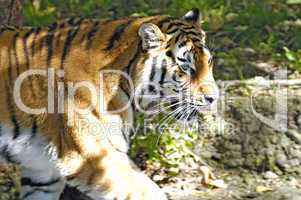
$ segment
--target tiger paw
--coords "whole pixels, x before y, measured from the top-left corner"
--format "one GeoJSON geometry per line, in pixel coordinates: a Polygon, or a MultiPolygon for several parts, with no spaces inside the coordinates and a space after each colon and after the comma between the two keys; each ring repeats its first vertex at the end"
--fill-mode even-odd
{"type": "Polygon", "coordinates": [[[136,183],[138,184],[133,194],[129,199],[130,200],[153,200],[167,200],[167,198],[166,196],[159,186],[155,183],[148,177],[144,174],[139,172],[137,175],[138,175],[138,178],[136,183]]]}

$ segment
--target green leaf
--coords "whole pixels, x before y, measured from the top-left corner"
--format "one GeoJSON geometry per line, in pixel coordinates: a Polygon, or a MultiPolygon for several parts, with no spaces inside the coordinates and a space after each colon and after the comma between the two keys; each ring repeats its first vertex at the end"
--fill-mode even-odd
{"type": "Polygon", "coordinates": [[[296,61],[296,56],[295,58],[294,52],[290,51],[287,47],[282,48],[284,49],[286,58],[290,61],[296,61]]]}

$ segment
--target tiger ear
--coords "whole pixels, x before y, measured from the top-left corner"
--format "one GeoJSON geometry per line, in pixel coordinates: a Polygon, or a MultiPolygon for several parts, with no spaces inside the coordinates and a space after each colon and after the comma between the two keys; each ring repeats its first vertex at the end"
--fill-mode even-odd
{"type": "Polygon", "coordinates": [[[201,24],[202,22],[202,16],[199,10],[200,9],[195,8],[191,10],[186,13],[182,18],[187,21],[194,23],[201,24]]]}
{"type": "Polygon", "coordinates": [[[142,46],[144,50],[147,50],[154,49],[161,46],[164,40],[164,35],[161,31],[159,27],[154,24],[150,23],[144,23],[146,24],[142,24],[139,29],[138,34],[141,37],[142,41],[142,46]]]}

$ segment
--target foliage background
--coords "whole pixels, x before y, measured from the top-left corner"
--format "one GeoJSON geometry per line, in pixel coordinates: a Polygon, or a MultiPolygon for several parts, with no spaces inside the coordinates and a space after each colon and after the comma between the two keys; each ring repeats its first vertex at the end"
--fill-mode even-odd
{"type": "Polygon", "coordinates": [[[47,25],[58,19],[72,16],[93,17],[106,17],[115,18],[125,16],[139,16],[163,14],[176,16],[180,16],[190,9],[196,7],[202,11],[204,22],[203,26],[209,35],[209,45],[219,53],[219,57],[226,59],[229,65],[236,65],[235,70],[237,76],[233,76],[217,77],[231,79],[236,78],[245,78],[253,76],[257,74],[251,70],[244,72],[245,68],[240,65],[244,64],[235,59],[239,53],[234,47],[250,47],[254,49],[257,56],[255,59],[261,58],[264,60],[271,59],[277,62],[285,62],[284,64],[292,69],[301,71],[300,62],[301,36],[301,23],[300,19],[301,15],[300,0],[141,0],[121,0],[117,1],[105,0],[69,0],[65,1],[55,0],[25,0],[23,8],[24,24],[31,26],[47,25]],[[222,53],[229,50],[226,54],[222,53]]]}

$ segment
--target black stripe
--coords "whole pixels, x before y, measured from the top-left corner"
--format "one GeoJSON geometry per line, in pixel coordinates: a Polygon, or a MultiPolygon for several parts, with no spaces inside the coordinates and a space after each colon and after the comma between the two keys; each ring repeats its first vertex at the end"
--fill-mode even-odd
{"type": "Polygon", "coordinates": [[[78,21],[76,28],[74,24],[75,24],[73,17],[72,19],[70,19],[68,23],[72,25],[73,26],[75,27],[73,28],[72,28],[68,31],[67,36],[67,37],[64,44],[63,51],[61,59],[61,69],[64,69],[64,62],[69,52],[68,52],[71,46],[71,44],[73,40],[76,36],[78,32],[80,27],[79,28],[80,24],[80,20],[79,23],[78,21]]]}
{"type": "Polygon", "coordinates": [[[6,145],[2,148],[1,152],[1,156],[2,156],[7,160],[5,161],[9,162],[13,163],[13,160],[11,155],[8,149],[8,145],[6,145]]]}
{"type": "Polygon", "coordinates": [[[176,76],[176,72],[174,72],[172,76],[172,80],[178,83],[179,83],[181,82],[177,80],[176,76]]]}
{"type": "Polygon", "coordinates": [[[19,63],[19,59],[17,53],[17,39],[19,35],[19,33],[16,33],[13,37],[13,43],[12,41],[13,45],[12,43],[13,49],[13,53],[15,61],[15,66],[17,73],[18,76],[20,74],[20,70],[19,67],[20,67],[19,63]]]}
{"type": "Polygon", "coordinates": [[[147,48],[148,50],[157,48],[159,45],[155,45],[151,46],[147,46],[147,48]]]}
{"type": "Polygon", "coordinates": [[[181,42],[178,46],[180,48],[184,47],[186,45],[187,41],[185,41],[181,42]]]}
{"type": "Polygon", "coordinates": [[[61,29],[65,28],[65,22],[61,22],[63,23],[59,24],[59,29],[61,29]]]}
{"type": "Polygon", "coordinates": [[[28,191],[27,194],[26,192],[22,198],[24,200],[28,197],[34,194],[34,193],[40,191],[38,190],[32,189],[34,190],[28,191]]]}
{"type": "Polygon", "coordinates": [[[65,27],[65,23],[63,22],[64,23],[60,24],[59,28],[62,29],[66,28],[65,27]]]}
{"type": "MultiPolygon", "coordinates": [[[[18,123],[14,108],[14,105],[13,107],[11,96],[9,88],[7,88],[8,92],[7,104],[10,110],[11,122],[13,123],[14,127],[14,132],[13,139],[16,139],[20,134],[20,127],[18,123]]],[[[19,35],[17,32],[14,36],[13,41],[13,48],[15,59],[17,71],[17,74],[19,74],[19,63],[18,59],[16,46],[17,38],[19,35]]],[[[12,86],[14,85],[13,81],[12,68],[13,67],[11,61],[11,53],[9,49],[9,76],[10,86],[12,86]]]]}
{"type": "Polygon", "coordinates": [[[68,19],[67,23],[72,26],[74,23],[76,18],[74,17],[70,17],[72,18],[68,19]]]}
{"type": "Polygon", "coordinates": [[[110,39],[109,38],[109,42],[105,50],[111,50],[114,46],[115,42],[117,42],[121,37],[125,30],[132,22],[132,20],[129,20],[129,21],[123,24],[121,24],[118,26],[117,27],[114,31],[110,39]]]}
{"type": "MultiPolygon", "coordinates": [[[[150,81],[151,83],[154,79],[155,73],[156,73],[157,57],[154,57],[152,60],[151,72],[150,75],[150,81]]],[[[148,85],[148,91],[152,93],[155,93],[155,87],[152,85],[148,85]]]]}
{"type": "Polygon", "coordinates": [[[199,37],[199,34],[193,31],[187,31],[183,30],[184,33],[188,35],[192,35],[198,37],[199,37]]]}
{"type": "MultiPolygon", "coordinates": [[[[25,62],[27,70],[31,69],[30,68],[30,62],[29,53],[27,45],[27,40],[30,36],[32,34],[35,32],[35,29],[32,29],[24,35],[23,40],[23,49],[25,58],[25,62]]],[[[30,87],[31,88],[33,88],[32,79],[32,78],[29,79],[32,81],[29,81],[30,87]]],[[[34,94],[33,91],[32,94],[34,94]]]]}
{"type": "Polygon", "coordinates": [[[82,18],[74,18],[76,17],[72,18],[67,22],[71,27],[76,29],[79,28],[80,25],[84,19],[82,18]]]}
{"type": "Polygon", "coordinates": [[[99,21],[96,21],[92,26],[92,27],[87,34],[87,49],[91,48],[93,40],[93,38],[95,35],[99,30],[99,21]]]}
{"type": "Polygon", "coordinates": [[[37,125],[37,121],[36,117],[32,116],[33,122],[32,121],[33,125],[32,123],[31,133],[32,137],[35,137],[37,132],[38,126],[37,125]]]}
{"type": "Polygon", "coordinates": [[[61,181],[61,178],[57,178],[49,181],[50,182],[35,182],[33,181],[29,178],[25,178],[27,177],[21,179],[21,185],[24,186],[37,187],[41,187],[53,185],[61,181]]]}
{"type": "Polygon", "coordinates": [[[169,17],[166,17],[160,21],[158,23],[159,28],[162,28],[164,24],[171,21],[176,19],[176,18],[168,16],[169,17]]]}
{"type": "Polygon", "coordinates": [[[202,41],[198,38],[193,38],[192,41],[200,46],[204,46],[202,44],[202,41]]]}
{"type": "MultiPolygon", "coordinates": [[[[30,63],[29,50],[27,44],[27,40],[33,33],[34,35],[32,41],[31,48],[32,52],[31,56],[33,59],[34,53],[34,47],[36,38],[38,33],[39,33],[40,29],[38,28],[33,28],[30,30],[24,35],[23,40],[23,47],[25,58],[25,64],[28,71],[30,68],[30,63]]],[[[32,93],[32,95],[34,95],[33,88],[33,84],[32,80],[33,80],[31,76],[29,80],[29,82],[32,93]]]]}
{"type": "Polygon", "coordinates": [[[142,102],[143,98],[143,97],[145,93],[145,89],[143,88],[142,88],[140,96],[138,101],[139,107],[142,102]]]}
{"type": "Polygon", "coordinates": [[[193,26],[188,25],[180,21],[172,23],[173,26],[182,27],[180,28],[187,29],[185,28],[189,29],[193,27],[193,26]]]}
{"type": "Polygon", "coordinates": [[[177,61],[178,60],[182,62],[187,62],[187,60],[183,58],[177,57],[177,61]]]}
{"type": "Polygon", "coordinates": [[[178,31],[179,29],[177,27],[172,30],[168,31],[167,30],[167,34],[172,34],[178,31]]]}
{"type": "Polygon", "coordinates": [[[165,58],[162,62],[162,69],[160,70],[162,70],[160,79],[159,84],[161,84],[161,86],[164,82],[167,70],[167,62],[165,58]]]}
{"type": "Polygon", "coordinates": [[[161,89],[160,91],[160,98],[163,98],[165,95],[163,91],[161,89]]]}
{"type": "MultiPolygon", "coordinates": [[[[31,188],[33,189],[29,191],[23,195],[22,199],[24,200],[26,199],[37,192],[42,192],[46,194],[54,193],[58,192],[55,190],[51,190],[40,188],[31,188]]],[[[30,199],[32,199],[31,197],[30,199]]]]}
{"type": "Polygon", "coordinates": [[[31,46],[31,50],[32,52],[31,51],[31,56],[34,57],[35,51],[35,45],[37,37],[41,30],[41,28],[39,27],[37,28],[35,28],[34,31],[34,35],[31,46]]]}
{"type": "Polygon", "coordinates": [[[179,43],[178,42],[181,36],[181,33],[179,33],[175,38],[175,43],[179,43]]]}
{"type": "Polygon", "coordinates": [[[191,25],[188,25],[182,22],[178,21],[177,22],[173,22],[169,24],[166,30],[170,30],[173,26],[174,27],[180,28],[186,30],[194,29],[195,28],[191,25]]]}
{"type": "Polygon", "coordinates": [[[189,31],[196,32],[197,34],[197,29],[195,27],[191,26],[189,27],[183,27],[183,31],[186,32],[184,31],[189,32],[189,31]]]}
{"type": "Polygon", "coordinates": [[[14,134],[13,132],[14,136],[13,134],[13,139],[16,139],[20,134],[20,127],[17,121],[16,116],[14,113],[11,117],[11,120],[14,125],[14,131],[13,129],[14,134]]]}
{"type": "Polygon", "coordinates": [[[74,27],[76,27],[77,28],[83,20],[83,18],[79,18],[73,17],[69,19],[67,23],[71,26],[74,27]]]}
{"type": "Polygon", "coordinates": [[[133,64],[139,56],[140,52],[141,54],[142,48],[142,42],[140,41],[137,47],[136,53],[134,55],[129,62],[125,69],[126,69],[126,73],[130,75],[131,69],[131,68],[133,64]]]}
{"type": "Polygon", "coordinates": [[[34,31],[34,29],[32,29],[26,33],[23,38],[23,48],[25,59],[26,64],[27,68],[28,70],[29,68],[29,64],[30,66],[29,59],[29,54],[27,46],[27,40],[34,31]]]}
{"type": "Polygon", "coordinates": [[[157,57],[155,57],[152,59],[152,63],[150,77],[150,81],[153,81],[154,79],[155,72],[157,63],[157,57]]]}
{"type": "MultiPolygon", "coordinates": [[[[5,90],[7,91],[6,98],[7,103],[9,110],[11,118],[11,122],[13,123],[14,127],[14,132],[13,139],[17,138],[19,136],[20,132],[20,128],[18,123],[16,117],[15,111],[12,102],[14,101],[11,98],[12,95],[10,91],[11,91],[9,86],[6,83],[5,86],[5,90]]],[[[10,49],[9,52],[9,56],[8,54],[9,60],[8,72],[9,84],[11,86],[13,86],[14,82],[13,84],[12,70],[11,55],[10,49]]]]}
{"type": "Polygon", "coordinates": [[[73,175],[70,175],[65,177],[68,182],[70,182],[77,178],[77,177],[73,175]]]}
{"type": "MultiPolygon", "coordinates": [[[[9,61],[8,66],[8,77],[9,85],[12,86],[13,84],[13,78],[12,63],[12,56],[11,47],[9,47],[7,54],[8,52],[8,63],[9,61]]],[[[7,89],[7,92],[9,92],[9,89],[7,89]]]]}
{"type": "Polygon", "coordinates": [[[46,44],[48,48],[47,59],[47,67],[50,68],[51,66],[51,61],[53,53],[53,41],[56,28],[57,30],[58,24],[56,23],[54,23],[48,27],[48,31],[46,37],[46,44]]]}
{"type": "Polygon", "coordinates": [[[14,159],[14,157],[11,153],[8,148],[10,147],[7,145],[5,145],[1,150],[0,155],[4,157],[5,158],[7,162],[16,164],[20,164],[20,162],[14,159]]]}
{"type": "Polygon", "coordinates": [[[175,24],[177,23],[171,23],[167,26],[166,30],[168,30],[177,25],[175,24]]]}

